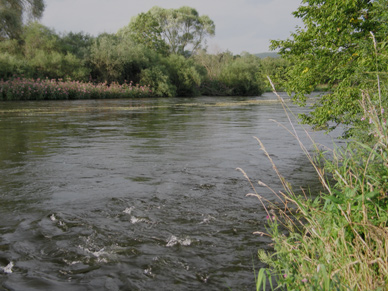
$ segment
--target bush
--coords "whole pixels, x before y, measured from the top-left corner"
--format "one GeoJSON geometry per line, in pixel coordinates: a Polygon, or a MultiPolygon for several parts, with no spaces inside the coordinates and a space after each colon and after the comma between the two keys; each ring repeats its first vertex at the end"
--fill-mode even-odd
{"type": "Polygon", "coordinates": [[[155,66],[155,67],[148,68],[141,71],[140,76],[140,84],[146,86],[144,85],[148,85],[152,89],[154,96],[163,97],[169,97],[176,96],[176,87],[170,83],[170,79],[164,68],[159,67],[155,66]]]}
{"type": "Polygon", "coordinates": [[[200,94],[198,87],[200,86],[203,76],[200,69],[196,65],[192,59],[186,59],[185,57],[178,55],[170,55],[166,60],[166,65],[169,71],[169,75],[171,82],[176,88],[176,96],[195,96],[200,94]]]}
{"type": "MultiPolygon", "coordinates": [[[[382,105],[383,101],[378,105],[374,105],[365,91],[360,105],[364,111],[362,119],[366,124],[365,129],[370,138],[368,142],[351,141],[344,150],[337,149],[330,160],[326,160],[322,154],[318,156],[320,162],[324,161],[324,170],[319,167],[304,145],[300,145],[314,166],[326,191],[314,199],[296,195],[274,166],[285,190],[278,194],[274,192],[284,203],[283,207],[264,201],[258,193],[250,194],[259,198],[268,214],[268,234],[274,242],[274,253],[269,253],[259,250],[259,259],[269,265],[269,269],[260,271],[260,280],[256,280],[258,291],[266,280],[265,273],[269,279],[275,278],[279,288],[283,287],[289,290],[386,290],[388,286],[388,213],[387,209],[388,201],[388,131],[386,125],[386,114],[382,105]],[[330,173],[334,183],[330,184],[323,173],[330,173]],[[269,207],[277,210],[273,213],[268,211],[269,207]]],[[[259,139],[261,147],[272,162],[271,158],[259,139]]],[[[263,183],[259,181],[259,185],[268,187],[263,183]]]]}
{"type": "Polygon", "coordinates": [[[241,57],[237,57],[234,61],[229,63],[222,69],[219,80],[228,87],[231,88],[231,95],[242,96],[256,96],[261,95],[264,90],[264,86],[263,79],[261,72],[260,59],[252,55],[246,54],[241,57]]]}

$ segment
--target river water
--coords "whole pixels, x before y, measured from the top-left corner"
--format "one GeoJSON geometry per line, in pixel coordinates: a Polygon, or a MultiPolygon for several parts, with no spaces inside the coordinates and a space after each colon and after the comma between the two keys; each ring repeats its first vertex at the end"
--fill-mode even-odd
{"type": "MultiPolygon", "coordinates": [[[[256,256],[258,248],[270,249],[268,239],[252,233],[256,231],[265,231],[266,215],[256,198],[246,196],[251,190],[248,182],[236,168],[243,168],[255,184],[259,179],[279,191],[280,182],[254,136],[262,140],[280,171],[295,188],[311,186],[316,189],[317,177],[296,141],[280,124],[290,127],[281,105],[277,103],[275,95],[269,93],[256,98],[213,98],[69,101],[0,103],[0,290],[254,290],[254,270],[262,267],[256,256]]],[[[331,146],[333,136],[309,130],[318,143],[331,146]]],[[[259,193],[272,201],[276,198],[266,189],[258,188],[259,193]]],[[[303,110],[287,103],[297,113],[303,110]]],[[[303,131],[297,126],[300,135],[303,131]]]]}

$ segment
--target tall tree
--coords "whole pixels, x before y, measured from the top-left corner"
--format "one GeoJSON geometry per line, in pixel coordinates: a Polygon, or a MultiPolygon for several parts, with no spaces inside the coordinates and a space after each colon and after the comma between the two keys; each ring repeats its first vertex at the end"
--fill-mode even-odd
{"type": "Polygon", "coordinates": [[[14,39],[19,38],[22,31],[22,27],[25,20],[30,20],[39,19],[42,15],[45,7],[44,0],[0,0],[0,39],[4,39],[9,38],[14,39]]]}
{"type": "Polygon", "coordinates": [[[188,51],[192,53],[198,50],[205,42],[205,38],[209,36],[214,36],[215,32],[215,26],[213,21],[206,15],[200,16],[195,9],[185,6],[178,9],[166,9],[155,6],[145,13],[142,13],[132,19],[128,26],[120,30],[117,34],[124,35],[128,35],[136,41],[144,44],[148,47],[163,53],[185,54],[188,51]]]}
{"type": "Polygon", "coordinates": [[[332,129],[339,124],[347,124],[351,126],[358,120],[360,90],[369,90],[376,85],[376,74],[378,70],[376,63],[380,63],[380,69],[387,70],[387,58],[375,51],[386,50],[387,23],[381,20],[387,19],[388,13],[387,8],[388,0],[303,0],[301,6],[294,12],[294,16],[303,20],[304,27],[291,34],[290,39],[272,41],[271,49],[279,49],[279,53],[292,64],[287,74],[286,87],[289,93],[294,92],[294,99],[304,106],[308,95],[318,85],[324,83],[329,85],[330,94],[324,94],[317,100],[311,113],[303,116],[304,122],[320,127],[329,125],[332,129]]]}

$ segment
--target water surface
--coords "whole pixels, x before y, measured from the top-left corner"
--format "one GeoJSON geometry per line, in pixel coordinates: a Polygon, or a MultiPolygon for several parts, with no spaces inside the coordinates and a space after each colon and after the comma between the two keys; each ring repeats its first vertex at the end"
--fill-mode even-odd
{"type": "MultiPolygon", "coordinates": [[[[270,93],[261,97],[247,98],[217,98],[67,101],[47,102],[16,102],[0,104],[0,268],[0,285],[2,290],[252,290],[254,286],[254,269],[262,266],[256,256],[258,248],[269,249],[267,238],[254,235],[254,231],[265,231],[266,214],[256,199],[245,195],[251,191],[248,182],[236,168],[243,168],[255,184],[258,179],[279,190],[280,182],[254,137],[262,139],[281,173],[297,188],[301,186],[316,186],[317,178],[295,139],[277,123],[290,127],[281,106],[270,93]]],[[[309,131],[318,142],[331,146],[333,137],[309,131]]],[[[260,193],[273,202],[275,198],[267,189],[259,188],[260,193]]],[[[297,113],[302,111],[288,103],[297,113]]]]}

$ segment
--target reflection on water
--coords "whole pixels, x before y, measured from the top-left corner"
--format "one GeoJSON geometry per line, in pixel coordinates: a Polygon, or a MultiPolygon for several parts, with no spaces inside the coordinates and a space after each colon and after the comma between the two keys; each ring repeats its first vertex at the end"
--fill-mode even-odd
{"type": "MultiPolygon", "coordinates": [[[[261,266],[256,257],[257,248],[268,248],[268,239],[251,234],[258,230],[265,231],[265,215],[257,200],[245,196],[250,190],[248,183],[236,168],[242,167],[253,180],[260,179],[276,189],[279,184],[270,164],[252,136],[257,136],[263,141],[282,174],[296,187],[316,184],[317,179],[295,140],[271,118],[287,126],[287,121],[281,106],[277,102],[267,101],[275,98],[271,93],[259,98],[221,98],[114,100],[2,103],[0,111],[0,284],[3,289],[20,290],[227,290],[251,290],[254,286],[253,269],[261,266]]],[[[331,136],[311,132],[319,142],[331,145],[331,136]]],[[[273,201],[270,191],[260,189],[262,195],[273,201]]]]}

